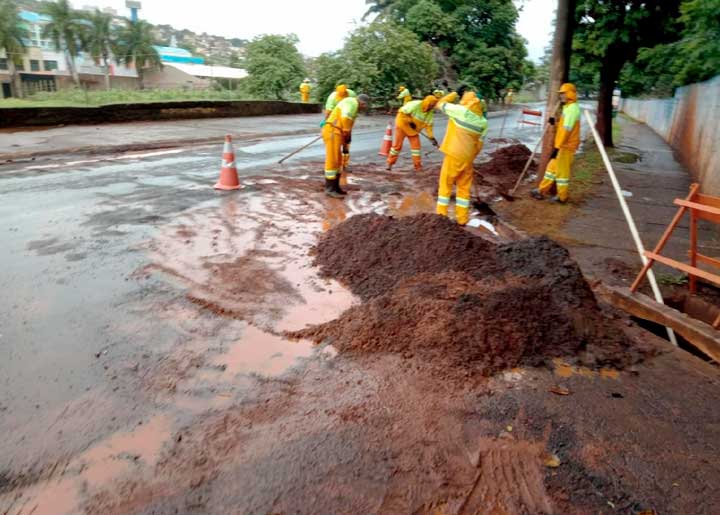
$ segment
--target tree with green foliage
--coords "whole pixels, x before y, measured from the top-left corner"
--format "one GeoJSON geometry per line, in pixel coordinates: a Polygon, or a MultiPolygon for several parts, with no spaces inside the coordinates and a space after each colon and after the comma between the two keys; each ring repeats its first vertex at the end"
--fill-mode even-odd
{"type": "Polygon", "coordinates": [[[706,80],[720,74],[720,0],[685,0],[680,6],[679,28],[676,33],[676,40],[669,43],[640,49],[636,62],[627,63],[622,72],[620,82],[624,96],[650,95],[657,96],[671,96],[675,88],[689,84],[706,80]]]}
{"type": "Polygon", "coordinates": [[[260,98],[273,98],[282,100],[289,91],[296,91],[298,84],[305,78],[305,68],[303,59],[296,46],[299,40],[295,34],[288,35],[266,35],[258,36],[249,43],[246,48],[247,89],[249,93],[260,98]]]}
{"type": "Polygon", "coordinates": [[[119,30],[117,34],[117,39],[115,47],[117,60],[121,63],[134,66],[138,75],[138,89],[144,90],[144,73],[146,69],[155,69],[162,68],[162,61],[154,46],[153,26],[144,20],[140,20],[133,22],[130,20],[126,20],[126,25],[119,30]]]}
{"type": "Polygon", "coordinates": [[[96,64],[102,62],[105,82],[105,89],[109,91],[111,87],[110,83],[109,62],[114,44],[114,36],[112,28],[112,16],[97,9],[93,12],[85,14],[87,24],[83,29],[82,39],[83,45],[83,49],[91,55],[96,64]]]}
{"type": "Polygon", "coordinates": [[[487,97],[500,98],[507,87],[520,88],[527,70],[525,42],[514,29],[519,15],[513,0],[368,0],[370,7],[366,15],[377,14],[378,19],[393,21],[414,32],[420,39],[438,49],[451,63],[454,73],[461,81],[471,84],[487,97]]]}
{"type": "Polygon", "coordinates": [[[81,38],[84,28],[82,17],[77,11],[73,9],[68,0],[58,0],[41,5],[40,12],[50,17],[50,21],[43,27],[43,36],[51,40],[57,51],[64,53],[68,67],[75,85],[79,87],[80,83],[75,61],[82,47],[82,42],[81,38]]]}
{"type": "Polygon", "coordinates": [[[373,98],[387,101],[396,97],[398,85],[404,85],[411,91],[429,92],[432,86],[432,79],[437,75],[437,68],[430,45],[421,42],[413,32],[390,21],[380,21],[358,28],[348,37],[343,48],[339,52],[321,55],[317,61],[318,94],[321,99],[325,98],[335,87],[340,80],[360,92],[368,94],[373,98]]]}
{"type": "Polygon", "coordinates": [[[22,40],[27,37],[27,31],[22,20],[19,15],[17,7],[12,0],[0,0],[0,49],[5,51],[9,73],[11,75],[14,93],[15,96],[22,98],[23,94],[21,81],[17,70],[16,63],[21,61],[22,57],[25,52],[25,46],[22,40]]]}
{"type": "Polygon", "coordinates": [[[578,2],[576,12],[577,25],[573,42],[573,49],[583,63],[594,62],[599,64],[599,83],[597,127],[604,144],[613,147],[612,128],[612,96],[622,69],[626,62],[635,60],[640,48],[653,46],[672,39],[676,30],[678,10],[680,0],[586,0],[578,2]]]}

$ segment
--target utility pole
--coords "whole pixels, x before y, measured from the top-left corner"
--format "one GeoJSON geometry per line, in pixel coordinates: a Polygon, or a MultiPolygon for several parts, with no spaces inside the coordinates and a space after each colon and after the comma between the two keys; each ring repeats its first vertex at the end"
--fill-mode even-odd
{"type": "MultiPolygon", "coordinates": [[[[552,56],[550,68],[550,79],[548,89],[548,95],[546,107],[546,118],[553,117],[559,120],[557,113],[552,112],[559,100],[558,90],[562,84],[568,81],[574,23],[576,0],[558,0],[552,56]]],[[[550,127],[547,131],[543,140],[539,171],[538,175],[541,180],[553,148],[556,131],[556,127],[550,127]]]]}

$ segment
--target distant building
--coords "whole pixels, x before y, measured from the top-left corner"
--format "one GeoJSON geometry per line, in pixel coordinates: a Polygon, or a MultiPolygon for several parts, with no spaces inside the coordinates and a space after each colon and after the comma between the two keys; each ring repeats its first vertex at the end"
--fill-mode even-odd
{"type": "MultiPolygon", "coordinates": [[[[50,21],[50,17],[29,11],[20,11],[20,17],[24,22],[28,37],[24,42],[27,50],[22,57],[22,61],[17,67],[23,88],[27,94],[39,91],[51,91],[72,86],[72,78],[64,54],[55,50],[53,43],[49,40],[42,37],[43,26],[50,21]]],[[[75,60],[81,84],[88,89],[104,89],[104,71],[101,64],[96,64],[90,56],[82,53],[75,60]]],[[[137,74],[134,68],[120,66],[113,62],[110,66],[111,87],[127,89],[137,87],[137,74]]],[[[8,56],[4,50],[0,50],[0,81],[4,98],[10,95],[12,78],[9,73],[8,56]]]]}
{"type": "Polygon", "coordinates": [[[217,80],[229,81],[231,83],[247,76],[246,71],[242,69],[215,65],[205,65],[203,58],[194,56],[188,51],[183,48],[155,46],[163,63],[163,68],[159,70],[148,70],[145,74],[145,84],[149,87],[169,89],[181,88],[198,89],[208,88],[217,80]]]}

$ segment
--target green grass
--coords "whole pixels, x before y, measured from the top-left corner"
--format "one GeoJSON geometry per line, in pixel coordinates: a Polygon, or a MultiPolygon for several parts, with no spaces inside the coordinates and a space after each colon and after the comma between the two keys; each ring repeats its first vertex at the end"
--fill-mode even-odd
{"type": "Polygon", "coordinates": [[[132,90],[86,91],[79,89],[69,89],[55,92],[40,92],[23,99],[14,98],[0,99],[0,108],[45,107],[79,107],[107,105],[121,103],[144,103],[178,101],[199,100],[248,100],[253,98],[240,91],[220,90],[189,90],[175,89],[153,90],[132,90]]]}

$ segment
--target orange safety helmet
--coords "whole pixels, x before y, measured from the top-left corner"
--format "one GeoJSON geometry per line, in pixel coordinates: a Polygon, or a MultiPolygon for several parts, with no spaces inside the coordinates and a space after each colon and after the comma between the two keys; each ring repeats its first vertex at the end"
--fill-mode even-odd
{"type": "Polygon", "coordinates": [[[336,98],[339,99],[343,99],[348,96],[348,89],[346,85],[342,84],[337,86],[335,91],[336,93],[336,98]]]}
{"type": "Polygon", "coordinates": [[[569,101],[577,101],[577,93],[576,86],[571,83],[563,83],[557,93],[565,93],[569,101]]]}
{"type": "Polygon", "coordinates": [[[474,113],[479,115],[483,115],[483,110],[482,105],[480,100],[477,96],[475,92],[471,91],[466,91],[461,99],[460,104],[464,106],[474,113]]]}

